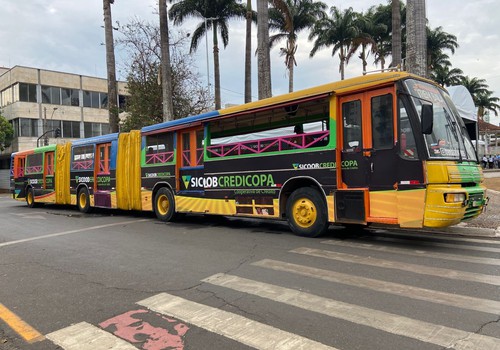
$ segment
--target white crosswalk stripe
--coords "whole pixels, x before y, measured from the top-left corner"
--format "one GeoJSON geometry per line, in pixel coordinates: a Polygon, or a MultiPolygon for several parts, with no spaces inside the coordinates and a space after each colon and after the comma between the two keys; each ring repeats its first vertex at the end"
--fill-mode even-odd
{"type": "MultiPolygon", "coordinates": [[[[451,243],[431,242],[427,242],[416,242],[415,246],[420,248],[424,248],[428,245],[430,245],[434,248],[436,247],[475,251],[486,252],[500,253],[500,248],[494,247],[488,247],[472,245],[461,244],[459,245],[451,243]]],[[[375,244],[385,243],[386,242],[407,244],[408,240],[403,239],[399,238],[385,237],[377,237],[369,240],[375,242],[373,243],[367,242],[360,240],[349,242],[342,242],[331,240],[324,241],[323,243],[330,244],[346,246],[355,246],[357,247],[362,245],[371,246],[376,246],[375,244]]]]}
{"type": "Polygon", "coordinates": [[[47,333],[46,338],[52,341],[57,345],[66,350],[137,350],[137,348],[129,343],[97,327],[85,322],[82,322],[48,334],[47,333]]]}
{"type": "Polygon", "coordinates": [[[335,349],[314,341],[252,320],[232,313],[186,300],[166,293],[162,293],[138,302],[138,304],[160,313],[178,318],[189,323],[240,342],[258,349],[284,349],[302,349],[306,350],[315,349],[335,349]]]}
{"type": "Polygon", "coordinates": [[[459,271],[442,268],[437,268],[426,266],[382,259],[335,252],[331,251],[302,247],[289,251],[294,253],[340,261],[384,268],[400,270],[418,274],[428,275],[443,278],[447,278],[457,280],[476,282],[500,286],[500,278],[497,276],[473,273],[464,271],[459,271]]]}
{"type": "Polygon", "coordinates": [[[353,286],[402,296],[409,298],[445,305],[488,313],[495,314],[500,314],[500,302],[496,301],[460,295],[455,293],[448,293],[395,283],[368,278],[326,270],[267,259],[252,263],[252,265],[280,271],[288,272],[300,275],[353,286]]]}
{"type": "Polygon", "coordinates": [[[380,330],[434,344],[447,348],[460,349],[500,349],[500,339],[464,331],[409,318],[334,300],[299,291],[226,274],[217,274],[202,281],[235,290],[300,308],[374,328],[380,330]]]}
{"type": "MultiPolygon", "coordinates": [[[[437,253],[426,250],[422,247],[419,249],[409,249],[399,248],[360,242],[345,242],[330,240],[324,241],[321,243],[344,247],[351,247],[357,249],[366,249],[399,254],[403,254],[409,256],[424,256],[428,258],[444,259],[454,261],[460,261],[470,263],[484,264],[500,266],[500,259],[468,256],[445,253],[437,253]]],[[[433,243],[432,247],[441,246],[445,246],[442,244],[437,244],[433,243]]],[[[454,246],[447,243],[447,247],[454,246]]],[[[478,250],[482,247],[473,247],[478,250]]],[[[493,248],[482,248],[483,249],[495,249],[493,248]]],[[[496,252],[496,250],[487,250],[489,251],[496,252]]],[[[464,249],[461,246],[460,249],[464,249]]]]}
{"type": "MultiPolygon", "coordinates": [[[[482,244],[468,250],[470,254],[461,255],[432,251],[434,247],[463,249],[464,239],[458,238],[454,247],[452,238],[446,237],[446,243],[441,243],[441,237],[434,242],[430,241],[418,246],[407,244],[407,248],[384,245],[386,241],[404,244],[404,239],[375,237],[372,243],[349,242],[330,239],[321,243],[331,250],[301,247],[288,251],[290,257],[300,257],[301,264],[269,259],[258,260],[248,265],[272,278],[272,283],[266,283],[257,278],[252,279],[225,273],[216,274],[202,280],[206,288],[216,287],[231,293],[243,293],[263,302],[279,305],[279,310],[287,307],[300,309],[304,312],[319,315],[351,324],[353,328],[366,327],[388,335],[405,337],[414,342],[418,341],[449,349],[466,350],[500,349],[500,338],[463,329],[451,322],[440,321],[440,317],[419,319],[411,313],[400,314],[399,310],[394,308],[389,312],[366,303],[362,306],[352,299],[347,302],[329,298],[330,294],[320,296],[312,289],[307,292],[297,289],[280,286],[281,277],[298,276],[320,282],[347,286],[368,292],[373,291],[411,302],[428,303],[430,311],[436,305],[460,316],[464,312],[481,313],[481,318],[496,317],[500,312],[500,300],[458,294],[456,290],[435,290],[348,273],[334,272],[337,261],[359,265],[369,274],[370,268],[384,269],[388,271],[402,271],[403,275],[415,274],[421,280],[428,276],[446,281],[466,281],[484,288],[494,288],[486,285],[500,286],[499,276],[442,268],[433,265],[449,266],[448,261],[459,261],[461,267],[466,263],[484,267],[486,271],[496,271],[500,263],[500,259],[472,256],[473,253],[497,253],[497,248],[488,248],[489,241],[477,241],[482,244]],[[387,253],[403,256],[426,258],[423,264],[403,262],[401,258],[389,261],[387,253]],[[314,257],[310,263],[322,262],[322,267],[329,264],[332,268],[317,268],[310,265],[306,257],[314,257]],[[356,253],[350,254],[337,251],[347,249],[356,253]]],[[[311,333],[310,338],[287,331],[286,326],[272,326],[238,314],[202,304],[175,295],[160,293],[136,303],[160,315],[174,318],[217,335],[256,349],[316,349],[333,349],[340,342],[335,338],[343,336],[332,331],[330,338],[318,342],[311,333]]],[[[65,350],[133,350],[137,347],[96,326],[83,322],[45,335],[48,339],[65,350]]],[[[376,301],[373,305],[382,305],[376,301]]],[[[414,258],[413,262],[421,260],[414,258]]]]}

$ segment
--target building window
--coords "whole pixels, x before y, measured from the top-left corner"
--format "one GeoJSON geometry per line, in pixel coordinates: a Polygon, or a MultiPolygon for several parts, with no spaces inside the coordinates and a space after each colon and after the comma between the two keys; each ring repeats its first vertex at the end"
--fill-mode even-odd
{"type": "Polygon", "coordinates": [[[24,137],[38,137],[38,120],[36,119],[32,119],[20,118],[19,121],[20,124],[19,129],[19,135],[17,136],[24,137]]]}
{"type": "Polygon", "coordinates": [[[119,99],[118,103],[119,105],[119,109],[122,111],[126,111],[127,107],[127,96],[121,95],[119,95],[119,99]]]}
{"type": "Polygon", "coordinates": [[[105,93],[100,93],[100,108],[107,108],[108,106],[108,95],[105,93]]]}
{"type": "Polygon", "coordinates": [[[34,84],[23,83],[19,83],[19,101],[24,102],[32,102],[36,103],[37,102],[36,93],[36,85],[34,84]]]}
{"type": "Polygon", "coordinates": [[[1,92],[2,104],[2,106],[5,106],[10,104],[13,103],[12,97],[13,87],[11,86],[1,92]]]}
{"type": "Polygon", "coordinates": [[[61,90],[62,98],[62,105],[73,106],[79,106],[79,96],[78,91],[79,90],[62,88],[61,90]]]}
{"type": "Polygon", "coordinates": [[[105,134],[109,134],[110,128],[109,129],[109,124],[100,123],[84,122],[84,137],[88,138],[89,137],[100,136],[105,134]]]}
{"type": "Polygon", "coordinates": [[[61,136],[65,138],[80,138],[80,122],[70,121],[63,121],[62,135],[61,136]]]}
{"type": "Polygon", "coordinates": [[[86,107],[94,108],[98,108],[102,107],[100,106],[101,96],[105,95],[106,94],[97,92],[89,91],[83,91],[83,106],[86,107]]]}
{"type": "MultiPolygon", "coordinates": [[[[47,120],[47,129],[44,131],[54,130],[61,127],[61,121],[59,120],[47,120]]],[[[54,137],[55,134],[51,136],[54,137]]]]}
{"type": "Polygon", "coordinates": [[[42,86],[42,103],[45,103],[59,105],[61,104],[61,88],[57,87],[46,86],[42,86]]]}

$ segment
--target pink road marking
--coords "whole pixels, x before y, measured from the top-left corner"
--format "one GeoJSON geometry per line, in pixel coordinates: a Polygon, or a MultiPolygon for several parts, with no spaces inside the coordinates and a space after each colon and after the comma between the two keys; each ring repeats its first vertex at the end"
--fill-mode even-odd
{"type": "Polygon", "coordinates": [[[104,329],[112,326],[116,329],[112,333],[121,338],[132,343],[143,343],[141,348],[145,350],[166,350],[164,349],[180,350],[184,349],[183,337],[189,329],[188,326],[174,319],[161,316],[161,318],[169,323],[173,325],[173,330],[176,334],[171,333],[168,329],[153,326],[140,318],[140,314],[146,314],[150,312],[146,310],[133,310],[112,318],[99,324],[100,327],[104,329]],[[139,315],[138,319],[132,316],[139,315]]]}

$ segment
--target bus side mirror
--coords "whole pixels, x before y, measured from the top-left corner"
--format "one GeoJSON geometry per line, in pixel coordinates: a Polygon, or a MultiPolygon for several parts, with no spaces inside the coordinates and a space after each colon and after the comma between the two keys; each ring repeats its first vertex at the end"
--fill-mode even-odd
{"type": "Polygon", "coordinates": [[[421,129],[423,134],[432,134],[433,126],[433,106],[430,104],[424,104],[422,105],[421,116],[421,129]]]}

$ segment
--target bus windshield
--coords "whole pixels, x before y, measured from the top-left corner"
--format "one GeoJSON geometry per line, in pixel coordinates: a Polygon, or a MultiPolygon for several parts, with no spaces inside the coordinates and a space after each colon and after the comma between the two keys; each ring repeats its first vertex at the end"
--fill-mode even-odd
{"type": "Polygon", "coordinates": [[[463,122],[449,96],[445,92],[431,84],[424,82],[410,79],[405,81],[407,87],[412,98],[413,103],[420,118],[421,112],[421,106],[425,104],[432,104],[433,108],[433,124],[432,133],[424,135],[424,137],[429,158],[449,159],[456,160],[476,161],[477,159],[472,145],[463,122]]]}

